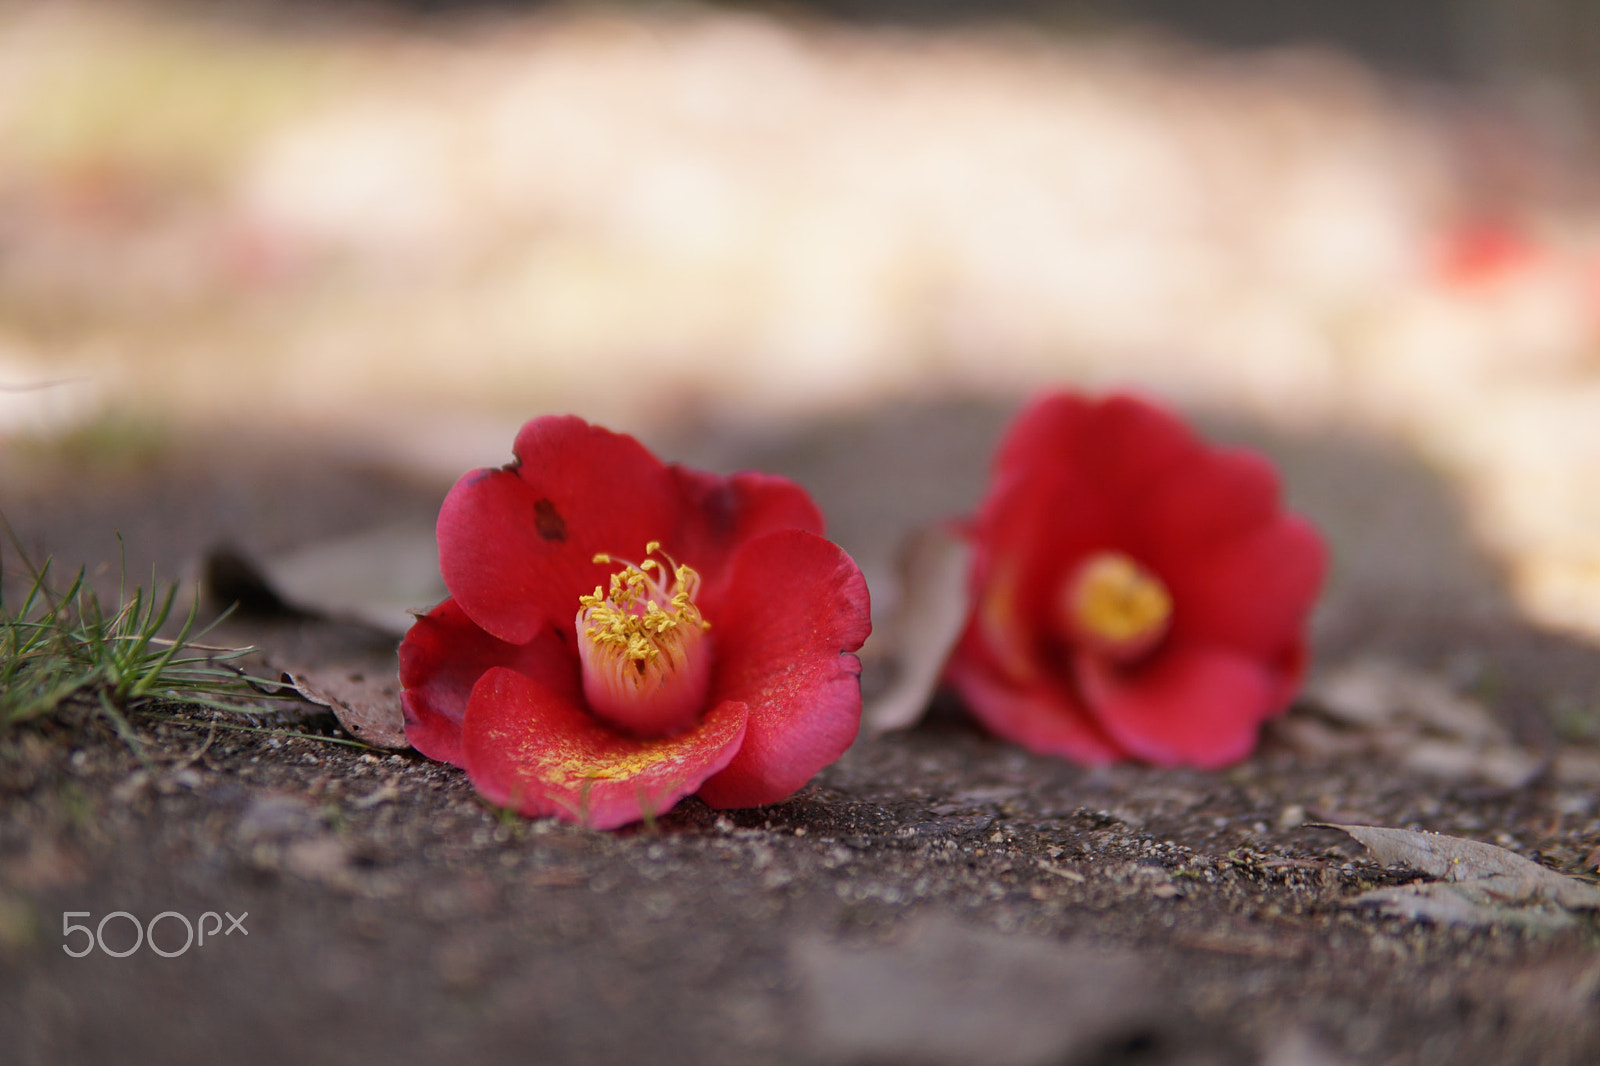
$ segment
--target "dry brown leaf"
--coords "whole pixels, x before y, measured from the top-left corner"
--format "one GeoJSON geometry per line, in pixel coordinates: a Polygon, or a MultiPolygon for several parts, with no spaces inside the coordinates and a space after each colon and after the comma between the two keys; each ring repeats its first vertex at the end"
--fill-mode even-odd
{"type": "Polygon", "coordinates": [[[1436,735],[1467,741],[1502,742],[1506,732],[1482,703],[1457,694],[1440,677],[1386,659],[1365,657],[1342,667],[1314,685],[1308,696],[1327,716],[1354,727],[1387,728],[1402,720],[1436,735]]]}
{"type": "Polygon", "coordinates": [[[895,663],[896,673],[893,683],[866,708],[863,718],[866,733],[873,735],[914,725],[923,715],[939,683],[946,659],[961,634],[969,607],[968,578],[970,549],[966,542],[943,527],[934,527],[917,532],[907,543],[902,566],[900,600],[891,622],[882,630],[887,656],[895,663]]]}
{"type": "Polygon", "coordinates": [[[1402,865],[1466,889],[1461,895],[1470,902],[1529,903],[1550,902],[1569,909],[1600,909],[1600,887],[1553,871],[1498,846],[1449,836],[1383,827],[1315,823],[1343,831],[1361,843],[1384,865],[1402,865]]]}
{"type": "Polygon", "coordinates": [[[344,668],[330,667],[324,669],[284,671],[282,676],[305,700],[331,709],[343,727],[355,738],[376,747],[399,749],[408,747],[399,697],[399,682],[392,672],[374,676],[344,668]]]}
{"type": "Polygon", "coordinates": [[[439,567],[434,531],[429,523],[404,523],[365,530],[350,536],[327,539],[304,547],[294,553],[266,561],[261,570],[272,586],[290,603],[337,618],[354,619],[395,634],[405,633],[412,621],[411,610],[429,608],[446,595],[439,567]]]}
{"type": "Polygon", "coordinates": [[[213,550],[204,562],[205,583],[212,598],[224,603],[237,602],[246,613],[321,617],[358,622],[396,636],[405,632],[413,621],[412,611],[430,607],[447,595],[439,571],[433,528],[425,524],[401,523],[308,544],[292,553],[267,560],[255,559],[236,549],[224,547],[213,550]]]}
{"type": "Polygon", "coordinates": [[[1519,788],[1545,769],[1545,760],[1513,742],[1509,732],[1482,703],[1454,692],[1442,678],[1386,659],[1365,657],[1333,671],[1313,685],[1291,714],[1273,724],[1272,735],[1292,748],[1312,757],[1334,758],[1366,753],[1392,760],[1407,769],[1437,777],[1480,780],[1503,788],[1519,788]]]}
{"type": "Polygon", "coordinates": [[[1385,914],[1409,920],[1476,927],[1512,926],[1534,932],[1555,931],[1572,925],[1576,920],[1570,912],[1551,904],[1509,905],[1482,898],[1467,885],[1447,882],[1433,882],[1373,889],[1350,900],[1355,905],[1373,907],[1385,914]]]}
{"type": "Polygon", "coordinates": [[[1435,777],[1463,780],[1476,779],[1504,788],[1518,788],[1533,780],[1545,767],[1544,761],[1529,751],[1508,742],[1496,744],[1481,745],[1450,739],[1417,738],[1398,752],[1399,762],[1406,768],[1435,777]]]}

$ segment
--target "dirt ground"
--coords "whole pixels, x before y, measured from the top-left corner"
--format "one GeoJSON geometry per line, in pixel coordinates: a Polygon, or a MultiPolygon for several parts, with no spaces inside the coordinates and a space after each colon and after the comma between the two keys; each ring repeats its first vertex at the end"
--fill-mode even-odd
{"type": "MultiPolygon", "coordinates": [[[[723,813],[688,800],[654,826],[608,833],[503,817],[477,799],[461,771],[416,756],[329,744],[337,723],[309,706],[264,720],[280,732],[240,732],[207,711],[175,709],[137,721],[150,766],[101,723],[69,716],[0,739],[0,1061],[23,1063],[162,1062],[918,1063],[1081,1064],[1593,1063],[1600,1060],[1600,926],[1592,911],[1553,931],[1411,922],[1349,903],[1366,888],[1413,882],[1319,820],[1427,829],[1499,844],[1566,873],[1594,875],[1600,843],[1600,782],[1556,769],[1591,755],[1600,720],[1600,653],[1521,623],[1506,601],[1496,568],[1474,551],[1448,485],[1383,441],[1285,435],[1208,418],[1214,435],[1262,447],[1281,462],[1292,503],[1323,525],[1337,560],[1316,625],[1319,679],[1376,656],[1484,704],[1543,769],[1514,785],[1465,769],[1429,774],[1396,749],[1313,750],[1291,730],[1275,731],[1256,756],[1227,772],[1073,767],[986,738],[944,697],[917,728],[862,742],[787,803],[723,813]],[[156,940],[123,957],[70,957],[82,942],[63,922],[95,924],[118,910],[145,922],[167,911],[199,922],[209,939],[181,954],[182,921],[165,918],[156,940]],[[210,928],[207,911],[241,920],[224,934],[210,928]]],[[[429,521],[447,484],[315,442],[157,437],[130,451],[10,455],[4,464],[3,511],[33,552],[88,565],[114,586],[120,531],[130,574],[190,574],[202,552],[224,542],[260,558],[395,520],[429,521]]],[[[833,535],[863,562],[880,603],[897,541],[918,522],[971,507],[1006,410],[994,404],[899,405],[761,435],[713,427],[652,443],[666,456],[717,468],[758,467],[798,477],[829,513],[833,535]]],[[[328,620],[233,620],[210,640],[255,643],[269,657],[390,660],[393,638],[328,620]]],[[[134,939],[126,917],[102,926],[102,941],[120,952],[134,939]]],[[[863,680],[869,697],[886,683],[888,666],[870,660],[863,680]]]]}

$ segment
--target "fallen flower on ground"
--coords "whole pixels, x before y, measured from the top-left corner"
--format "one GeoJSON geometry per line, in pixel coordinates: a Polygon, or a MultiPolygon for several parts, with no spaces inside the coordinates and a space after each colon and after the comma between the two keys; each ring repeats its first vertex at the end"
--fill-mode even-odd
{"type": "Polygon", "coordinates": [[[407,739],[429,757],[463,766],[484,797],[529,816],[553,816],[603,829],[660,815],[691,793],[717,808],[757,806],[785,799],[845,751],[858,732],[861,708],[857,651],[870,629],[868,591],[856,563],[821,535],[824,519],[804,490],[783,478],[750,472],[724,477],[663,463],[633,439],[567,416],[530,421],[517,436],[512,465],[467,473],[446,496],[438,521],[440,564],[450,598],[416,621],[399,649],[407,739]]]}
{"type": "Polygon", "coordinates": [[[1277,474],[1266,460],[1247,451],[1211,448],[1175,415],[1140,399],[1119,395],[1100,400],[1064,393],[1042,397],[1017,418],[999,449],[989,492],[964,530],[972,545],[972,612],[944,674],[976,717],[995,733],[1035,751],[1093,764],[1134,758],[1161,765],[1223,766],[1246,756],[1256,744],[1260,724],[1286,707],[1302,679],[1307,661],[1306,624],[1327,562],[1321,538],[1305,520],[1281,510],[1277,474]]]}

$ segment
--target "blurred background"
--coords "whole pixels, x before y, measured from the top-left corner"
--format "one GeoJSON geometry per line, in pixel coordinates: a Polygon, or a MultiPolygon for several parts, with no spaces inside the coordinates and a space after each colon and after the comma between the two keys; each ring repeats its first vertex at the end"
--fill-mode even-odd
{"type": "Polygon", "coordinates": [[[1519,604],[1538,621],[1600,635],[1600,195],[1594,182],[1600,93],[1600,7],[1582,0],[1189,0],[851,0],[755,4],[151,3],[23,0],[0,7],[0,474],[22,444],[87,435],[112,448],[173,427],[253,427],[389,457],[444,476],[504,459],[514,426],[533,414],[567,410],[656,440],[687,429],[736,434],[956,397],[1011,402],[1041,386],[1129,387],[1289,434],[1362,434],[1396,442],[1459,485],[1474,534],[1504,563],[1519,604]]]}

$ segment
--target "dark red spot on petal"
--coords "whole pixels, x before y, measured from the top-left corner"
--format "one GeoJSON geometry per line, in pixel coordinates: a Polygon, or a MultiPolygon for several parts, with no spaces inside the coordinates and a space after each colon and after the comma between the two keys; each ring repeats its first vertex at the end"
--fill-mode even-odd
{"type": "Polygon", "coordinates": [[[565,541],[567,537],[566,522],[549,499],[539,499],[534,506],[536,530],[542,538],[549,541],[565,541]]]}
{"type": "Polygon", "coordinates": [[[725,482],[706,495],[703,501],[703,513],[709,528],[715,538],[724,538],[732,535],[737,523],[739,500],[734,487],[731,483],[725,482]]]}

